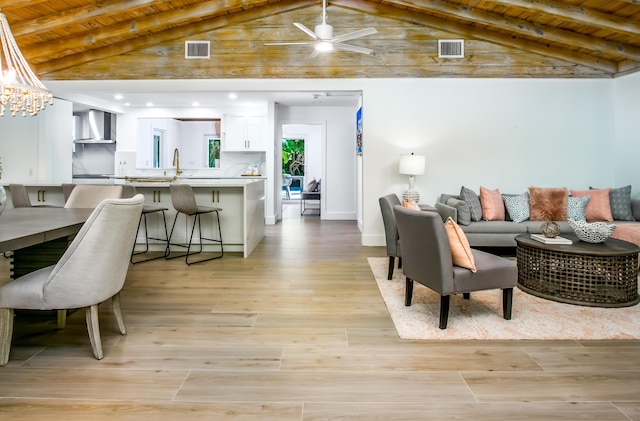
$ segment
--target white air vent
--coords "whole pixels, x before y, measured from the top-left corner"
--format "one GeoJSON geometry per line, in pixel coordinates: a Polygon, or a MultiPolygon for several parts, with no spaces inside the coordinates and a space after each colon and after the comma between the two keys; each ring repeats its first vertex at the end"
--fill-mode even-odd
{"type": "Polygon", "coordinates": [[[210,41],[185,41],[185,59],[210,59],[210,41]]]}
{"type": "Polygon", "coordinates": [[[438,40],[438,47],[439,57],[444,58],[464,58],[464,40],[438,40]]]}

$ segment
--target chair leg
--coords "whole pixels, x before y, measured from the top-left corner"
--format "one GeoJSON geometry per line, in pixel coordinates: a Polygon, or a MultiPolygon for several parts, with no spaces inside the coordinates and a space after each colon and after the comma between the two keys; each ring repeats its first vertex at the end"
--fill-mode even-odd
{"type": "Polygon", "coordinates": [[[398,268],[402,268],[402,257],[398,257],[398,268]]]}
{"type": "Polygon", "coordinates": [[[66,323],[67,315],[68,313],[66,309],[64,310],[57,310],[57,328],[59,329],[63,329],[66,327],[66,323]]]}
{"type": "Polygon", "coordinates": [[[512,306],[513,288],[505,288],[507,289],[503,289],[503,311],[504,319],[509,320],[511,320],[512,314],[512,306]]]}
{"type": "Polygon", "coordinates": [[[470,299],[470,293],[468,292],[464,293],[463,294],[463,299],[468,300],[470,299]]]}
{"type": "Polygon", "coordinates": [[[103,359],[103,352],[101,342],[99,323],[98,314],[98,304],[86,307],[86,320],[87,328],[91,345],[95,358],[99,360],[103,359]]]}
{"type": "Polygon", "coordinates": [[[450,300],[450,295],[445,295],[447,296],[441,296],[440,316],[439,327],[441,329],[446,329],[448,321],[448,317],[450,300]]]}
{"type": "Polygon", "coordinates": [[[115,318],[119,329],[122,335],[126,335],[127,333],[121,309],[120,300],[120,293],[116,293],[112,298],[112,305],[115,318]]]}
{"type": "MultiPolygon", "coordinates": [[[[149,237],[147,223],[147,217],[148,213],[143,213],[139,222],[138,227],[137,233],[141,230],[140,227],[144,218],[144,227],[145,245],[145,249],[140,251],[135,251],[135,247],[136,245],[135,240],[130,258],[130,262],[133,264],[141,263],[166,257],[167,253],[169,238],[164,210],[161,210],[165,236],[166,237],[162,238],[149,237]],[[140,254],[146,254],[149,250],[149,239],[156,240],[164,241],[168,244],[163,255],[137,260],[134,261],[134,256],[140,254]]],[[[137,234],[136,235],[137,240],[137,234]]]]}
{"type": "Polygon", "coordinates": [[[413,287],[413,280],[407,277],[406,276],[405,296],[405,306],[411,306],[413,287]]]}
{"type": "Polygon", "coordinates": [[[393,256],[389,256],[388,275],[387,279],[390,280],[392,279],[395,263],[395,257],[393,256]]]}
{"type": "Polygon", "coordinates": [[[14,314],[13,313],[13,309],[7,308],[0,308],[0,366],[4,366],[8,363],[12,339],[13,325],[14,314]]]}
{"type": "Polygon", "coordinates": [[[224,254],[224,249],[222,240],[221,225],[220,219],[218,211],[214,211],[218,227],[218,233],[219,239],[207,238],[202,236],[200,213],[196,213],[192,215],[194,218],[191,233],[189,239],[188,245],[171,243],[171,239],[173,234],[177,219],[179,214],[176,214],[169,237],[165,254],[165,259],[171,259],[179,257],[185,257],[185,263],[188,265],[194,264],[216,259],[222,258],[224,254]],[[215,243],[220,244],[220,254],[209,258],[206,258],[195,261],[190,261],[189,257],[193,255],[201,253],[203,250],[203,239],[215,243]],[[199,232],[199,240],[200,250],[192,252],[191,251],[196,224],[198,224],[199,232]],[[183,247],[187,249],[186,253],[170,256],[170,246],[172,245],[183,247]]]}

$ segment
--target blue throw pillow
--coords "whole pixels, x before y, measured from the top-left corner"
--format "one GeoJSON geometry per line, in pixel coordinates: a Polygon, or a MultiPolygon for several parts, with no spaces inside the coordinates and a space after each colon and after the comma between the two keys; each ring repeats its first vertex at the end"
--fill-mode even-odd
{"type": "Polygon", "coordinates": [[[591,196],[581,196],[577,197],[569,196],[567,204],[567,219],[578,221],[586,221],[585,212],[586,207],[589,200],[591,196]]]}
{"type": "Polygon", "coordinates": [[[519,195],[502,195],[503,200],[508,213],[512,221],[517,222],[522,222],[529,219],[530,215],[529,200],[529,192],[524,193],[519,195]]]}

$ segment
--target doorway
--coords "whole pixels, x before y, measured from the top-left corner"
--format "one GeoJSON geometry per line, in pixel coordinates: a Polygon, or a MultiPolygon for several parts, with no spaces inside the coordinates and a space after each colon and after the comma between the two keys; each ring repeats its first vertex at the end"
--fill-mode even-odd
{"type": "Polygon", "coordinates": [[[322,153],[323,147],[323,124],[282,124],[281,128],[282,148],[281,172],[283,185],[281,195],[281,212],[282,218],[300,217],[301,210],[300,193],[304,190],[306,185],[314,180],[321,180],[323,157],[322,153]],[[289,183],[288,191],[285,187],[289,183]]]}

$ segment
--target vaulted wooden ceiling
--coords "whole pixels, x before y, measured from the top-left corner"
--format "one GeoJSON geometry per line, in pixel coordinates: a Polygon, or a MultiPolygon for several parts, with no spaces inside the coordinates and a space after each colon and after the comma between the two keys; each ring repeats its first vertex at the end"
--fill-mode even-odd
{"type": "Polygon", "coordinates": [[[368,55],[339,51],[309,59],[310,46],[266,46],[268,42],[309,41],[309,37],[292,25],[297,21],[312,29],[321,22],[322,0],[125,0],[121,1],[57,0],[0,0],[0,9],[6,16],[19,46],[36,73],[44,80],[242,78],[469,77],[515,77],[608,78],[638,71],[640,67],[640,0],[521,0],[499,1],[467,0],[329,0],[327,10],[327,22],[334,26],[336,35],[371,26],[378,30],[376,34],[354,40],[348,43],[373,49],[375,53],[368,55]],[[438,57],[438,39],[465,39],[465,58],[449,59],[438,57]],[[185,60],[185,40],[211,40],[211,58],[207,60],[185,60]]]}

